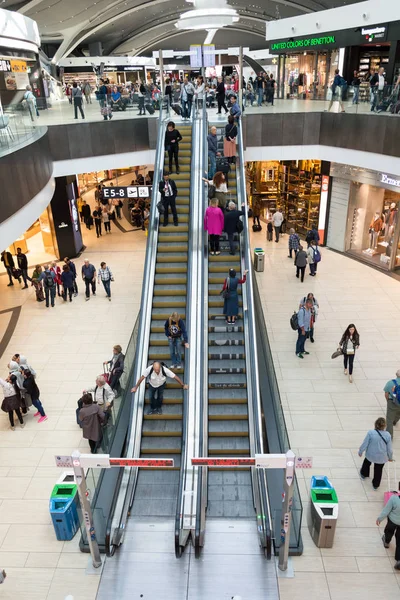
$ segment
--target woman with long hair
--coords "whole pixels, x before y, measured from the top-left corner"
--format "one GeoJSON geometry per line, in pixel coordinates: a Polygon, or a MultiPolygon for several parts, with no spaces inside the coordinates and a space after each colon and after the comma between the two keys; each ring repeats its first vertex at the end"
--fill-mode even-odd
{"type": "Polygon", "coordinates": [[[13,432],[15,430],[13,414],[14,410],[17,415],[21,428],[23,428],[24,424],[21,412],[21,408],[23,404],[19,387],[17,381],[17,377],[11,373],[5,380],[0,378],[0,385],[3,389],[4,398],[1,405],[1,410],[8,413],[10,423],[10,427],[13,432]]]}
{"type": "Polygon", "coordinates": [[[246,276],[248,272],[247,270],[244,271],[242,280],[238,278],[235,269],[230,269],[228,277],[225,280],[222,292],[224,297],[224,302],[223,313],[226,317],[226,323],[230,325],[234,325],[236,321],[239,311],[239,302],[237,289],[238,285],[246,282],[246,276]]]}
{"type": "Polygon", "coordinates": [[[197,82],[195,86],[195,100],[196,98],[198,108],[202,108],[203,106],[204,95],[205,89],[204,79],[201,75],[197,78],[197,82]]]}
{"type": "Polygon", "coordinates": [[[228,117],[228,122],[225,127],[224,148],[224,156],[228,158],[229,163],[235,163],[236,155],[236,139],[238,132],[234,117],[230,114],[228,117]]]}
{"type": "Polygon", "coordinates": [[[344,358],[344,374],[347,375],[348,373],[350,383],[354,382],[353,381],[352,376],[353,370],[353,366],[356,349],[358,349],[360,344],[360,337],[358,332],[354,324],[349,324],[342,336],[339,345],[342,350],[344,358]]]}
{"type": "Polygon", "coordinates": [[[227,197],[228,191],[225,174],[221,171],[217,171],[214,176],[212,180],[209,180],[205,178],[202,179],[209,185],[213,185],[215,188],[215,192],[213,197],[217,198],[219,207],[223,212],[226,208],[227,204],[227,197]]]}

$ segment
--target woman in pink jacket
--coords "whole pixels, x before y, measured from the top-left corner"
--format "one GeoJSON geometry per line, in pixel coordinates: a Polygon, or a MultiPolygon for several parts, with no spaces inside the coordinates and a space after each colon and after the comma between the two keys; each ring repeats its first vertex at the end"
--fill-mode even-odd
{"type": "Polygon", "coordinates": [[[224,216],[222,210],[218,206],[218,198],[214,198],[210,200],[210,205],[205,212],[204,225],[205,230],[208,231],[210,240],[210,255],[220,255],[219,246],[219,239],[224,227],[224,216]]]}

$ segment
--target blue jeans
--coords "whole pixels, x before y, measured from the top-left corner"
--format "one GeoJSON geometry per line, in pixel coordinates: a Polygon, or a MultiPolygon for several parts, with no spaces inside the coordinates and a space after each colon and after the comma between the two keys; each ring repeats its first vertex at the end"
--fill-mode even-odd
{"type": "Polygon", "coordinates": [[[46,303],[46,307],[49,307],[49,297],[51,301],[51,306],[54,306],[55,297],[56,293],[56,286],[54,285],[50,288],[45,286],[44,288],[45,294],[46,303]]]}
{"type": "Polygon", "coordinates": [[[110,286],[111,280],[109,279],[107,280],[102,280],[103,286],[106,292],[107,296],[107,297],[111,297],[111,293],[110,286]]]}
{"type": "Polygon", "coordinates": [[[179,347],[179,345],[181,342],[181,338],[168,338],[170,353],[172,364],[175,365],[180,366],[182,363],[181,359],[181,355],[179,347]]]}
{"type": "Polygon", "coordinates": [[[352,104],[358,104],[359,96],[359,86],[354,86],[354,92],[353,97],[352,104]]]}
{"type": "Polygon", "coordinates": [[[182,117],[185,118],[190,118],[192,105],[192,101],[184,100],[182,100],[182,117]]]}
{"type": "Polygon", "coordinates": [[[257,88],[257,102],[258,106],[261,106],[263,98],[263,88],[257,88]]]}
{"type": "Polygon", "coordinates": [[[45,416],[45,412],[43,408],[42,404],[39,398],[36,399],[32,397],[32,403],[35,407],[42,417],[45,416]]]}
{"type": "Polygon", "coordinates": [[[214,152],[208,151],[208,156],[210,163],[208,175],[209,180],[213,179],[214,176],[216,172],[216,155],[214,152]]]}
{"type": "Polygon", "coordinates": [[[306,333],[302,334],[302,330],[299,326],[298,331],[298,338],[296,344],[296,354],[303,353],[305,350],[306,333]]]}

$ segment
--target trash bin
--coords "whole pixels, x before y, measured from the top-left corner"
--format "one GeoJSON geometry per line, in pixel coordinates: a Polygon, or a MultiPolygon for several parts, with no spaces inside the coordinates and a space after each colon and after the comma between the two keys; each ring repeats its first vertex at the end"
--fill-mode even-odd
{"type": "MultiPolygon", "coordinates": [[[[309,531],[312,538],[317,547],[322,548],[331,548],[333,544],[338,516],[338,501],[335,489],[332,487],[329,488],[319,485],[315,488],[311,488],[310,493],[311,495],[307,519],[309,531]]],[[[317,478],[317,483],[324,483],[324,478],[317,478]]],[[[326,477],[325,483],[331,485],[329,481],[326,477]]]]}
{"type": "Polygon", "coordinates": [[[78,506],[78,500],[77,485],[69,483],[57,483],[54,487],[50,499],[49,508],[57,540],[64,541],[68,541],[72,539],[79,527],[78,506]]]}
{"type": "Polygon", "coordinates": [[[264,270],[265,253],[263,249],[261,248],[255,248],[254,251],[254,270],[257,272],[263,272],[264,270]]]}
{"type": "Polygon", "coordinates": [[[311,479],[311,484],[310,489],[334,489],[332,484],[326,476],[312,476],[311,479]]]}

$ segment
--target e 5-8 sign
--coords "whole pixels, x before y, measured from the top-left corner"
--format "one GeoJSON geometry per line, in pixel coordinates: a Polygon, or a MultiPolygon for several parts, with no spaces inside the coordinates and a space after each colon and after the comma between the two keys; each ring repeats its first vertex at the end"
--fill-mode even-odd
{"type": "Polygon", "coordinates": [[[125,187],[103,187],[102,194],[104,199],[123,198],[146,198],[151,197],[152,191],[152,186],[131,186],[125,187]]]}

